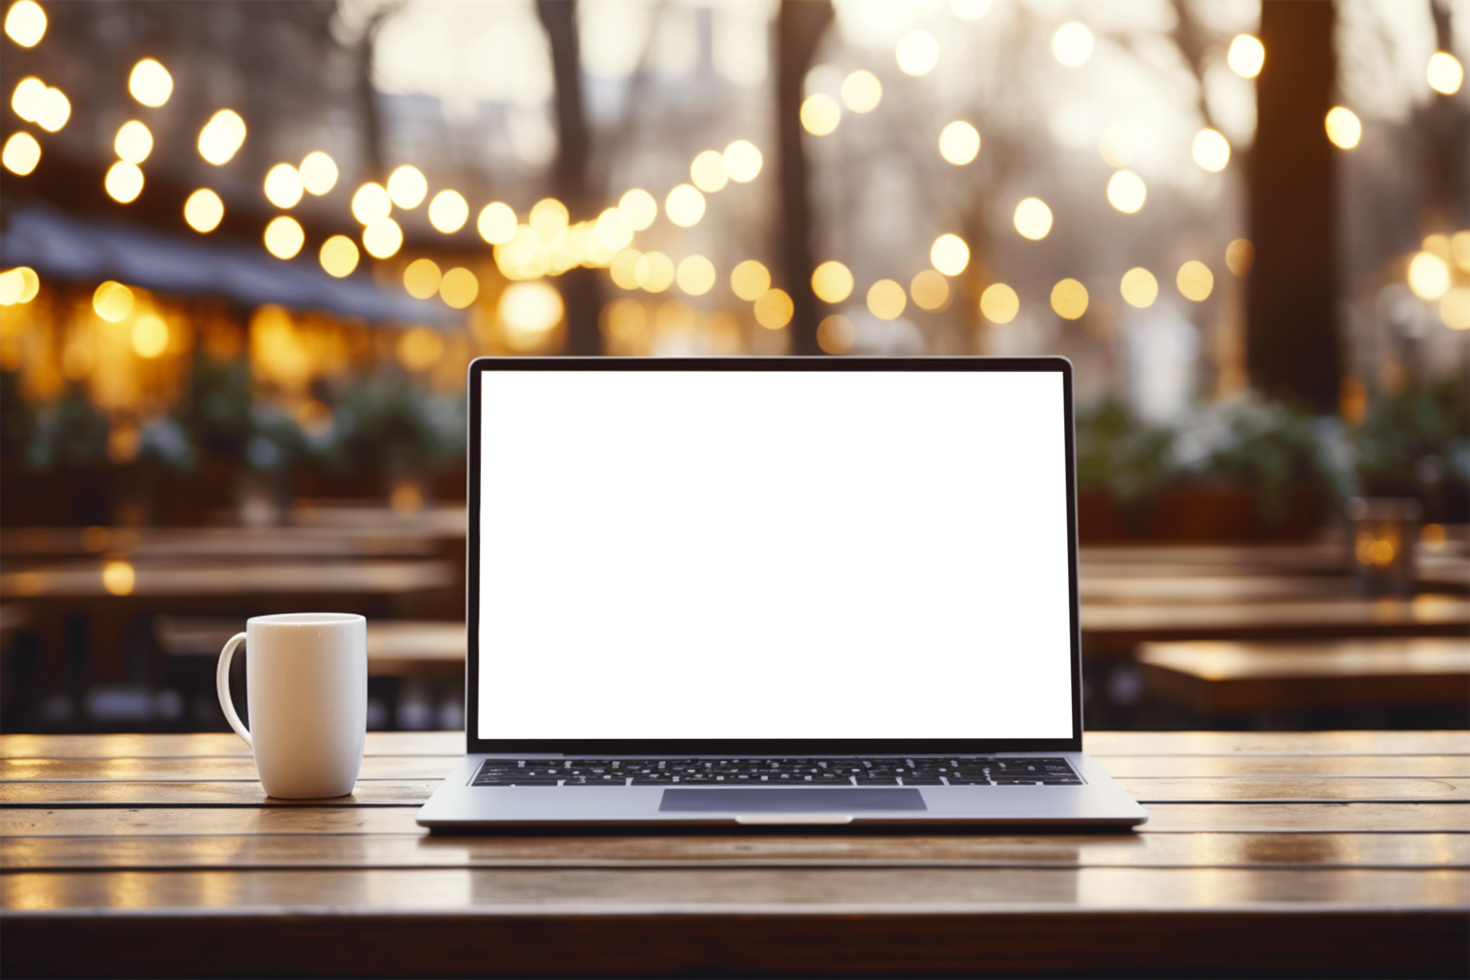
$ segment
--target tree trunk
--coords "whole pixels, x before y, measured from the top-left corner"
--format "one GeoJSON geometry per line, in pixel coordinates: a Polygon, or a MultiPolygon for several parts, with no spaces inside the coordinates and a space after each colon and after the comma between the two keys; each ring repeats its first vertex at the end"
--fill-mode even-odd
{"type": "MultiPolygon", "coordinates": [[[[549,40],[555,84],[555,108],[558,138],[558,152],[553,172],[553,192],[567,207],[573,221],[590,218],[587,173],[590,144],[580,85],[580,53],[575,0],[537,0],[537,12],[549,40]]],[[[597,270],[576,267],[562,275],[561,283],[567,318],[567,332],[564,353],[571,355],[593,355],[603,353],[597,319],[600,306],[597,270]]]]}
{"type": "Polygon", "coordinates": [[[1250,235],[1256,250],[1248,287],[1247,365],[1252,385],[1269,396],[1299,401],[1321,412],[1336,411],[1341,357],[1335,314],[1336,294],[1335,149],[1325,135],[1325,117],[1332,105],[1335,73],[1333,4],[1327,0],[1265,0],[1262,5],[1260,37],[1267,53],[1264,67],[1257,79],[1258,126],[1250,161],[1250,235]]]}
{"type": "Polygon", "coordinates": [[[793,353],[800,355],[821,354],[817,341],[818,305],[811,286],[810,207],[800,114],[804,80],[821,37],[835,15],[829,0],[782,0],[777,17],[777,82],[776,89],[781,218],[778,247],[781,277],[795,307],[790,327],[793,353]]]}

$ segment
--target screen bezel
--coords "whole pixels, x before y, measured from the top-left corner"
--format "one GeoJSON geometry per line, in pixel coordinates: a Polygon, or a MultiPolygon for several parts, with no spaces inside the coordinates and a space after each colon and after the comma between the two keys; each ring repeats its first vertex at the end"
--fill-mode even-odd
{"type": "Polygon", "coordinates": [[[468,440],[466,578],[466,732],[468,753],[607,756],[683,756],[712,755],[736,757],[940,753],[971,754],[1004,751],[1082,751],[1081,653],[1078,606],[1078,567],[1072,365],[1068,359],[1056,356],[1025,358],[935,356],[906,358],[835,357],[642,358],[638,357],[484,357],[473,360],[468,368],[468,440]],[[481,409],[481,375],[501,371],[553,371],[816,372],[1050,372],[1062,375],[1063,407],[1070,615],[1072,735],[1066,738],[878,739],[486,739],[478,737],[479,707],[479,661],[478,650],[480,541],[481,409]]]}

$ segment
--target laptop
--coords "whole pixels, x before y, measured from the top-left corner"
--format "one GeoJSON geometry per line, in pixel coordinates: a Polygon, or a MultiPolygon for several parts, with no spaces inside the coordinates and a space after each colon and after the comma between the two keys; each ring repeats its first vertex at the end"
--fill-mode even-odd
{"type": "Polygon", "coordinates": [[[1146,812],[1082,751],[1071,363],[1062,358],[557,358],[477,358],[468,372],[467,754],[417,815],[430,828],[834,825],[1138,825],[1146,812]]]}

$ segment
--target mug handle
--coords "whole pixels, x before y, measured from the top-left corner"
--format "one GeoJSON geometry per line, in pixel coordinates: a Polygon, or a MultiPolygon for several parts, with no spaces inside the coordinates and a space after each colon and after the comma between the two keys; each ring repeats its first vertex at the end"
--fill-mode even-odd
{"type": "Polygon", "coordinates": [[[217,691],[220,703],[228,722],[235,732],[253,749],[253,742],[249,731],[242,723],[232,703],[229,684],[229,671],[233,655],[239,644],[247,639],[247,634],[242,632],[234,635],[223,647],[218,664],[217,673],[217,691]]]}

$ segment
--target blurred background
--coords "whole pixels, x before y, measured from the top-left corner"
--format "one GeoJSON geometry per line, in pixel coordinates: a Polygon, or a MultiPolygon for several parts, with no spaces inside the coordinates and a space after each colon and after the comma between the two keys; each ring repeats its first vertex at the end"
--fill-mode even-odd
{"type": "Polygon", "coordinates": [[[1066,355],[1076,364],[1084,646],[1088,727],[1438,727],[1470,723],[1470,91],[1470,3],[1439,0],[1129,0],[762,0],[337,0],[179,2],[18,0],[5,7],[0,114],[0,728],[7,732],[224,730],[213,691],[214,655],[248,615],[313,607],[370,616],[371,728],[462,726],[465,367],[475,355],[1066,355]]]}

